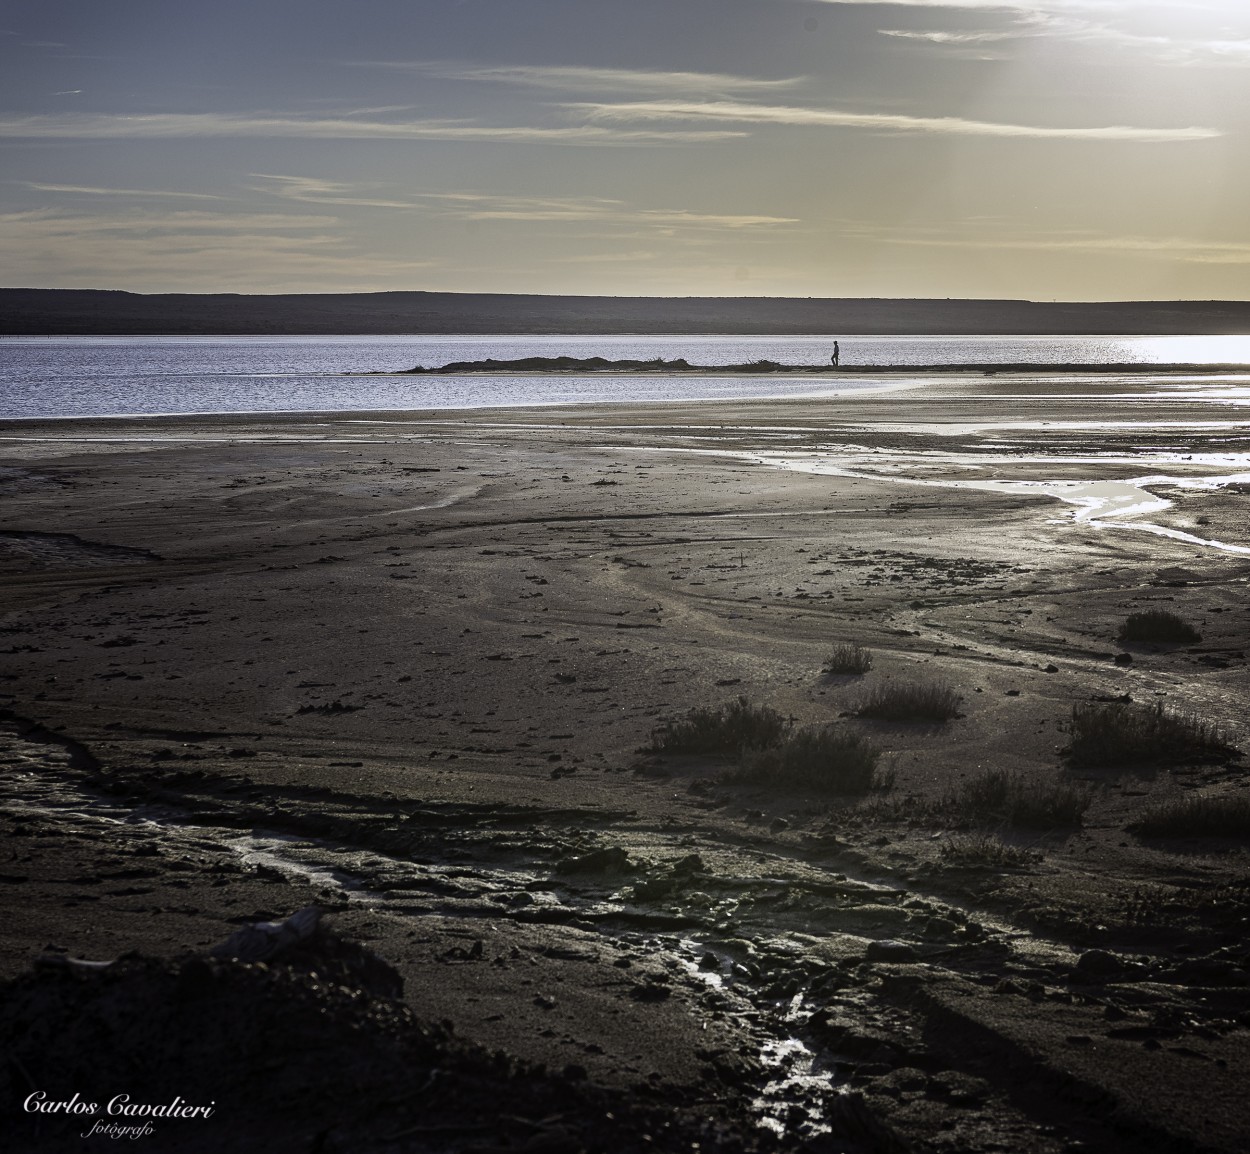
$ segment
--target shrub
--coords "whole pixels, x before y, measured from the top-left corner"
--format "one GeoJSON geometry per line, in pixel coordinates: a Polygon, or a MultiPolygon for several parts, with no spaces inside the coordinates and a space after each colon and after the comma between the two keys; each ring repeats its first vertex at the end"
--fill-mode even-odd
{"type": "Polygon", "coordinates": [[[1247,839],[1250,835],[1250,795],[1232,796],[1200,796],[1178,799],[1155,806],[1128,827],[1131,831],[1147,837],[1247,839]]]}
{"type": "Polygon", "coordinates": [[[873,689],[859,704],[857,712],[860,716],[882,720],[910,722],[944,722],[959,715],[958,708],[962,699],[947,683],[934,682],[888,682],[873,689]]]}
{"type": "Polygon", "coordinates": [[[942,860],[953,866],[990,868],[995,869],[1020,868],[1034,863],[1040,859],[1040,855],[1034,851],[1006,844],[1000,838],[988,835],[952,838],[944,843],[940,852],[942,860]]]}
{"type": "Polygon", "coordinates": [[[781,742],[791,725],[779,712],[767,706],[753,707],[744,696],[727,705],[715,708],[694,708],[684,718],[671,722],[653,732],[652,750],[671,753],[739,753],[745,750],[760,749],[781,742]]]}
{"type": "Polygon", "coordinates": [[[880,777],[875,770],[882,752],[862,735],[836,726],[818,730],[801,730],[772,747],[746,754],[741,768],[732,778],[737,781],[775,785],[832,794],[861,794],[886,785],[889,779],[880,777]]]}
{"type": "Polygon", "coordinates": [[[1180,643],[1201,641],[1201,637],[1191,625],[1175,614],[1162,610],[1150,610],[1130,615],[1121,626],[1118,637],[1120,642],[1141,642],[1180,643]]]}
{"type": "Polygon", "coordinates": [[[1031,782],[1018,775],[1002,770],[990,770],[972,777],[944,799],[942,808],[955,816],[976,821],[1000,821],[1008,825],[1036,829],[1079,826],[1092,798],[1086,790],[1062,783],[1047,784],[1031,782]]]}
{"type": "Polygon", "coordinates": [[[1077,765],[1170,764],[1223,761],[1235,756],[1238,752],[1221,728],[1189,714],[1166,711],[1160,702],[1148,707],[1113,701],[1109,703],[1078,703],[1073,708],[1068,756],[1077,765]]]}
{"type": "Polygon", "coordinates": [[[822,671],[825,675],[861,675],[866,673],[872,668],[873,660],[872,652],[856,644],[841,644],[836,647],[826,661],[822,671]]]}

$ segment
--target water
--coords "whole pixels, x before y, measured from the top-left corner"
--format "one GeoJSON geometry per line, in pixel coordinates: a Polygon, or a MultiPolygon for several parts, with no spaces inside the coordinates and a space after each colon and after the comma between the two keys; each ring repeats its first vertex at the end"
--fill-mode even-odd
{"type": "MultiPolygon", "coordinates": [[[[766,359],[792,364],[827,365],[832,337],[694,336],[538,336],[316,337],[15,337],[0,339],[0,417],[54,417],[299,411],[318,412],[506,407],[568,403],[684,401],[821,395],[887,386],[875,379],[811,377],[534,375],[405,377],[348,375],[435,366],[454,361],[564,355],[618,359],[686,358],[693,364],[724,364],[766,359]]],[[[843,366],[960,363],[1250,363],[1250,337],[858,337],[840,336],[843,366]]]]}

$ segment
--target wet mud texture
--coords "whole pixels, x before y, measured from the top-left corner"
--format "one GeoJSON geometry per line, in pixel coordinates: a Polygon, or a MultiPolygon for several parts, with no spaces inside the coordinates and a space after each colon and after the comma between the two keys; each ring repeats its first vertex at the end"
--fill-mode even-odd
{"type": "Polygon", "coordinates": [[[465,1043],[446,1025],[421,1021],[395,999],[381,960],[323,930],[316,937],[261,964],[194,954],[162,960],[132,954],[101,970],[45,962],[37,971],[0,988],[0,1028],[12,1043],[4,1073],[4,1099],[24,1098],[34,1083],[53,1101],[82,1100],[100,1107],[89,1120],[31,1114],[6,1127],[15,1150],[78,1150],[95,1121],[135,1126],[151,1123],[147,1144],[161,1150],[473,1151],[682,1150],[705,1148],[743,1152],[778,1148],[735,1110],[729,1087],[719,1088],[720,1101],[660,1087],[645,1096],[596,1089],[576,1066],[552,1071],[465,1043]],[[193,1089],[193,1105],[213,1105],[213,1116],[181,1118],[108,1115],[118,1082],[142,1088],[128,1103],[170,1104],[193,1089]]]}
{"type": "MultiPolygon", "coordinates": [[[[933,1151],[1243,1151],[1250,1124],[1245,1098],[1250,1018],[1249,863],[1238,838],[1166,839],[1133,832],[1144,811],[1181,798],[1245,796],[1242,761],[1078,767],[1063,755],[1074,703],[1130,700],[1200,714],[1245,748],[1246,559],[1183,542],[1084,524],[1051,499],[908,485],[897,478],[928,452],[932,476],[966,476],[941,455],[954,449],[997,471],[1017,451],[1021,477],[1112,479],[1213,468],[1199,460],[1126,471],[1107,456],[1185,455],[1184,422],[1207,414],[1185,397],[1138,398],[1133,429],[1092,432],[1062,425],[1104,411],[1117,380],[1075,402],[1015,382],[822,402],[439,416],[19,424],[2,427],[7,489],[0,682],[10,713],[3,743],[0,963],[25,997],[93,997],[105,978],[29,969],[42,954],[102,960],[141,951],[106,980],[175,988],[183,968],[233,928],[316,902],[333,911],[334,932],[374,950],[404,981],[403,1007],[387,1010],[425,1058],[396,1057],[402,1069],[502,1050],[544,1102],[518,1129],[407,1134],[412,1149],[597,1147],[605,1114],[631,1119],[621,1134],[729,1145],[933,1151]],[[664,720],[744,695],[809,725],[839,725],[879,744],[894,788],[850,799],[730,781],[734,757],[646,753],[664,720]],[[999,768],[1041,789],[1071,786],[1089,799],[1081,819],[1061,828],[1032,828],[951,805],[961,786],[999,768]],[[938,677],[962,698],[958,718],[927,725],[861,719],[857,704],[876,685],[938,677]],[[880,457],[875,476],[811,477],[759,465],[751,454],[838,448],[880,457]],[[1202,640],[1182,645],[1118,644],[1119,623],[1143,608],[1166,608],[1195,623],[1202,640]],[[821,674],[832,646],[867,646],[874,666],[863,676],[821,674]],[[1027,435],[974,425],[1023,414],[1057,421],[1027,435]],[[541,1095],[566,1092],[574,1119],[526,1130],[559,1110],[541,1095]],[[715,1140],[684,1128],[689,1112],[725,1122],[715,1140]]],[[[1245,546],[1242,489],[1178,490],[1167,524],[1245,546]]],[[[365,1007],[361,1030],[390,1055],[396,1033],[367,1024],[387,1001],[320,982],[349,1041],[330,1043],[370,1069],[339,1009],[365,1007]]],[[[299,1150],[347,1125],[348,1142],[382,1140],[328,1089],[303,1096],[323,1130],[299,1130],[299,1150]]],[[[483,1123],[470,1102],[451,1120],[396,1089],[395,1128],[483,1123]]],[[[233,1101],[242,1140],[282,1141],[223,1070],[222,1118],[233,1101]]],[[[273,977],[302,1033],[310,977],[273,977]]],[[[260,970],[209,962],[210,971],[245,1002],[260,970]]],[[[1220,450],[1245,449],[1230,426],[1220,450]]]]}

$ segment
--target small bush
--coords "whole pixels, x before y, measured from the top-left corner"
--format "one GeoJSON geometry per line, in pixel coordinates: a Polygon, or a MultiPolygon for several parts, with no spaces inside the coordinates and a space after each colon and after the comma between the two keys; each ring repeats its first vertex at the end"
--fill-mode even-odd
{"type": "Polygon", "coordinates": [[[745,750],[759,749],[779,743],[789,731],[790,723],[777,711],[767,706],[753,707],[744,696],[721,708],[693,708],[684,718],[669,723],[653,732],[652,750],[670,753],[740,753],[745,750]]]}
{"type": "Polygon", "coordinates": [[[935,682],[888,682],[873,689],[861,702],[856,712],[861,716],[880,720],[942,723],[960,715],[958,709],[962,699],[948,684],[935,682]]]}
{"type": "Polygon", "coordinates": [[[988,835],[953,838],[944,843],[940,852],[942,860],[953,866],[962,867],[1004,869],[1025,867],[1038,861],[1041,855],[1033,851],[1006,844],[999,838],[988,835]]]}
{"type": "Polygon", "coordinates": [[[1147,837],[1174,838],[1217,838],[1240,839],[1250,838],[1250,796],[1241,795],[1232,797],[1206,796],[1189,797],[1164,803],[1150,809],[1138,820],[1128,827],[1131,831],[1147,837]]]}
{"type": "Polygon", "coordinates": [[[741,769],[732,777],[736,781],[774,785],[831,794],[860,794],[885,786],[887,779],[877,777],[876,768],[882,752],[862,735],[842,728],[829,727],[821,730],[801,730],[777,745],[745,755],[741,769]]]}
{"type": "Polygon", "coordinates": [[[1150,706],[1114,702],[1110,703],[1079,703],[1073,707],[1068,755],[1074,765],[1107,766],[1130,764],[1180,764],[1228,760],[1239,752],[1228,740],[1223,730],[1192,715],[1166,711],[1160,702],[1150,706]]]}
{"type": "Polygon", "coordinates": [[[825,675],[862,675],[871,670],[873,662],[872,652],[856,644],[841,644],[836,647],[826,661],[822,671],[825,675]]]}
{"type": "Polygon", "coordinates": [[[1011,826],[1035,829],[1070,827],[1079,826],[1092,798],[1086,790],[1061,783],[1049,784],[1035,783],[1003,770],[990,770],[972,777],[945,798],[942,808],[952,815],[975,821],[999,821],[1011,826]]]}
{"type": "Polygon", "coordinates": [[[1184,643],[1200,641],[1201,637],[1191,625],[1173,613],[1162,610],[1150,610],[1129,615],[1121,627],[1117,639],[1122,642],[1184,643]]]}

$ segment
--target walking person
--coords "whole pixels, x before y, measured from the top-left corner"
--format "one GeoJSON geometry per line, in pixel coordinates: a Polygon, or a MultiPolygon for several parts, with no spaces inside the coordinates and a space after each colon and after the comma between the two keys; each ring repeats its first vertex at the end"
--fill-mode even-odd
{"type": "Polygon", "coordinates": [[[833,352],[831,358],[831,362],[833,366],[838,367],[840,360],[840,351],[839,342],[835,340],[833,347],[833,352]]]}

